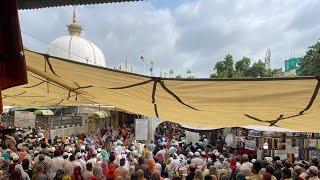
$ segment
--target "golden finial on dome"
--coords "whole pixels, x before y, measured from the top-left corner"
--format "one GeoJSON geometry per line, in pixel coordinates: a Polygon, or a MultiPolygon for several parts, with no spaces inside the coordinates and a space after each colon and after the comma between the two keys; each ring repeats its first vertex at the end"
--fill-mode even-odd
{"type": "Polygon", "coordinates": [[[68,25],[67,28],[68,26],[69,35],[72,36],[80,36],[80,34],[83,29],[80,25],[77,24],[76,14],[75,10],[75,6],[73,6],[73,11],[72,24],[68,25]]]}
{"type": "Polygon", "coordinates": [[[73,6],[73,19],[72,20],[73,24],[76,24],[76,19],[75,6],[73,6]]]}

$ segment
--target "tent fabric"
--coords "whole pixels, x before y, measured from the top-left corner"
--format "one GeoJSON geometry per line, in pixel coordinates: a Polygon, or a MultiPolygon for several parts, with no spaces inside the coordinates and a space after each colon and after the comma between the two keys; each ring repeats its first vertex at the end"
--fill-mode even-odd
{"type": "Polygon", "coordinates": [[[150,77],[118,71],[110,69],[75,62],[25,50],[27,64],[29,84],[10,89],[3,92],[3,100],[5,105],[36,106],[97,104],[109,105],[149,117],[155,117],[190,126],[194,125],[209,128],[237,127],[250,125],[273,126],[299,131],[320,132],[320,118],[320,99],[317,95],[320,87],[319,77],[271,78],[233,79],[177,79],[150,77]]]}
{"type": "MultiPolygon", "coordinates": [[[[14,86],[23,84],[27,83],[27,75],[26,68],[25,59],[23,55],[23,48],[20,29],[17,6],[17,1],[12,0],[10,1],[0,1],[0,96],[1,98],[1,90],[3,90],[14,86]]],[[[0,98],[0,113],[2,112],[2,102],[0,98]]]]}
{"type": "MultiPolygon", "coordinates": [[[[298,132],[290,129],[284,128],[283,128],[272,126],[266,126],[252,125],[248,125],[246,126],[240,126],[240,128],[242,128],[251,130],[255,130],[267,132],[298,132]]],[[[210,131],[220,129],[222,128],[210,128],[198,126],[188,126],[182,125],[182,129],[183,128],[190,131],[210,131]]]]}

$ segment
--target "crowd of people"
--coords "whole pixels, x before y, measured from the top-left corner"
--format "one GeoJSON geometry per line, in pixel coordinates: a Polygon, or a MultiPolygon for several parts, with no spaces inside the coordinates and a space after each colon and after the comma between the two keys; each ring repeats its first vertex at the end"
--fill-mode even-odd
{"type": "Polygon", "coordinates": [[[257,180],[306,180],[318,180],[319,174],[318,167],[320,164],[318,159],[313,159],[309,161],[297,160],[293,162],[288,159],[282,160],[278,157],[266,157],[262,160],[257,160],[246,154],[235,154],[228,148],[216,148],[215,143],[209,143],[206,136],[202,136],[198,143],[193,144],[188,142],[182,130],[177,130],[170,132],[170,137],[162,130],[163,134],[159,134],[154,142],[143,144],[134,140],[134,127],[124,127],[116,129],[102,131],[99,135],[84,135],[86,134],[73,135],[69,137],[49,139],[45,138],[42,132],[31,129],[24,130],[18,129],[12,134],[1,137],[0,179],[25,180],[127,180],[159,180],[163,179],[182,180],[242,180],[246,179],[257,180]]]}

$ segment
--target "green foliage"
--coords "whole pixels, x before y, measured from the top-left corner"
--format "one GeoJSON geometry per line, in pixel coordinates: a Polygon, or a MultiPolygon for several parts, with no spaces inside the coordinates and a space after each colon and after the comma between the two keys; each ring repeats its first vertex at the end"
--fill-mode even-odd
{"type": "Polygon", "coordinates": [[[181,79],[183,77],[180,75],[178,75],[174,78],[181,79]]]}
{"type": "Polygon", "coordinates": [[[250,58],[246,57],[243,57],[243,58],[235,63],[235,69],[236,71],[245,72],[249,70],[251,62],[250,58]]]}
{"type": "Polygon", "coordinates": [[[229,78],[233,76],[234,68],[233,58],[232,55],[228,54],[225,58],[224,61],[220,61],[216,63],[214,69],[216,72],[216,76],[219,78],[229,78]]]}
{"type": "Polygon", "coordinates": [[[308,48],[308,51],[307,51],[305,56],[301,59],[299,66],[300,64],[300,66],[298,70],[298,74],[305,76],[311,76],[320,75],[320,42],[319,40],[316,44],[308,48]]]}
{"type": "Polygon", "coordinates": [[[251,63],[251,59],[247,57],[243,57],[242,59],[238,61],[234,64],[233,58],[232,55],[228,54],[223,61],[220,61],[215,64],[214,69],[216,73],[210,75],[210,78],[233,78],[254,77],[275,77],[276,75],[276,71],[267,68],[265,63],[263,61],[259,60],[260,61],[253,63],[251,67],[250,65],[251,63]]]}
{"type": "Polygon", "coordinates": [[[215,73],[214,73],[210,75],[210,78],[218,78],[217,74],[215,73]]]}

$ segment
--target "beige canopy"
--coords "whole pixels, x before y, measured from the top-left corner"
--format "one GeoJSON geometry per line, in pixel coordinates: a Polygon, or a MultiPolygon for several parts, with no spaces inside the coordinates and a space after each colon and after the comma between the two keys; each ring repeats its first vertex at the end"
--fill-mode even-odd
{"type": "Polygon", "coordinates": [[[28,84],[3,91],[3,100],[5,105],[20,106],[80,105],[85,104],[94,104],[113,105],[127,111],[151,117],[157,117],[186,125],[192,125],[209,128],[235,127],[251,125],[274,126],[300,131],[320,132],[320,99],[317,95],[320,85],[317,77],[273,78],[233,79],[183,79],[153,78],[75,62],[25,50],[29,82],[28,84]]]}

